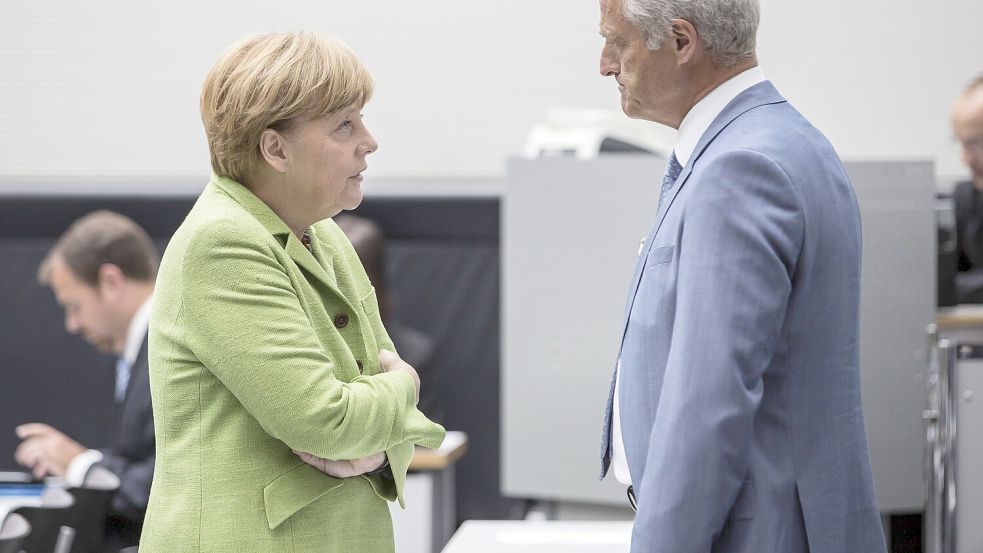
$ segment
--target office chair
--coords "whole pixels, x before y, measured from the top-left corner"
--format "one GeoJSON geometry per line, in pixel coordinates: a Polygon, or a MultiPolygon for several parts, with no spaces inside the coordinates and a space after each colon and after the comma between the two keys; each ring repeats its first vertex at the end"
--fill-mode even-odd
{"type": "Polygon", "coordinates": [[[21,515],[14,513],[10,513],[5,518],[0,526],[0,553],[20,553],[22,542],[31,532],[31,527],[29,522],[21,515]]]}
{"type": "Polygon", "coordinates": [[[74,499],[66,490],[56,487],[46,487],[41,497],[41,505],[36,507],[19,507],[13,512],[20,515],[31,525],[31,533],[25,537],[21,546],[24,553],[52,553],[58,540],[60,527],[67,526],[68,513],[74,503],[74,499]]]}
{"type": "Polygon", "coordinates": [[[120,478],[104,467],[95,464],[88,472],[81,486],[68,488],[68,492],[74,497],[74,504],[68,511],[65,524],[75,529],[74,545],[71,553],[96,553],[102,550],[104,537],[106,516],[112,497],[120,487],[120,478]]]}

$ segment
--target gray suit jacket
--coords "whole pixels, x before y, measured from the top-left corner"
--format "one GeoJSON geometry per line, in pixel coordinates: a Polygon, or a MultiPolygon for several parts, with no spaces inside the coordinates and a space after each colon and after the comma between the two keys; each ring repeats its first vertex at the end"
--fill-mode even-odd
{"type": "MultiPolygon", "coordinates": [[[[762,82],[736,97],[708,128],[674,186],[668,208],[655,223],[640,256],[629,292],[621,352],[620,412],[624,445],[639,504],[631,551],[678,553],[738,552],[745,553],[883,553],[885,545],[874,495],[861,407],[858,343],[861,240],[859,212],[851,184],[837,155],[825,137],[784,100],[770,82],[762,82]]],[[[602,477],[610,463],[610,424],[606,425],[602,447],[602,477]]]]}

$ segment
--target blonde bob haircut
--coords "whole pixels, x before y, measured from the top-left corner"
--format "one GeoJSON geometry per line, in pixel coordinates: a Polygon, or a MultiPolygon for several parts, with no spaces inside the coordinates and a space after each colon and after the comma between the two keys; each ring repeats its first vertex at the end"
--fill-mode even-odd
{"type": "Polygon", "coordinates": [[[211,69],[205,79],[201,96],[201,114],[209,147],[212,167],[216,174],[242,181],[253,173],[261,159],[259,147],[262,132],[267,128],[286,133],[294,121],[312,119],[324,116],[351,105],[363,106],[370,99],[373,88],[372,77],[350,48],[338,40],[316,32],[295,32],[255,35],[242,40],[230,48],[211,69]]]}

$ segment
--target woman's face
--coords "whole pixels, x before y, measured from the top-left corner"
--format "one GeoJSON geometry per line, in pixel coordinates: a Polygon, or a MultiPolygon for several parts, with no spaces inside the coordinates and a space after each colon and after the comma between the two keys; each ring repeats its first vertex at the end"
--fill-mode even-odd
{"type": "Polygon", "coordinates": [[[296,209],[307,212],[313,211],[319,220],[333,216],[341,211],[353,209],[359,205],[362,199],[361,185],[363,172],[367,167],[366,156],[378,148],[378,144],[363,123],[360,112],[360,106],[352,105],[326,116],[310,120],[295,122],[287,133],[285,147],[289,163],[286,177],[292,203],[296,209]]]}

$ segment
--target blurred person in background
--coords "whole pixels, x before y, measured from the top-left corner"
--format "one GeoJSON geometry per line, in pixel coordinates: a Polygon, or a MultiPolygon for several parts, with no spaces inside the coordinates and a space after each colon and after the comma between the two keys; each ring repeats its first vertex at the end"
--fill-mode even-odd
{"type": "Polygon", "coordinates": [[[953,105],[951,119],[953,132],[961,147],[963,162],[970,171],[970,179],[957,184],[953,193],[956,228],[958,271],[956,278],[957,301],[961,303],[983,303],[983,75],[980,75],[966,88],[953,105]]]}
{"type": "Polygon", "coordinates": [[[89,449],[58,430],[42,423],[27,423],[16,427],[17,436],[23,440],[15,452],[15,459],[39,478],[50,475],[64,477],[68,485],[81,486],[91,466],[102,465],[120,478],[120,487],[110,502],[106,531],[107,545],[117,548],[138,543],[149,496],[155,460],[155,441],[148,370],[147,333],[158,262],[157,250],[145,230],[125,216],[107,211],[97,211],[75,221],[49,252],[39,268],[39,282],[51,288],[65,315],[65,327],[68,332],[81,335],[100,351],[117,356],[116,367],[114,424],[109,445],[99,449],[89,449]]]}

